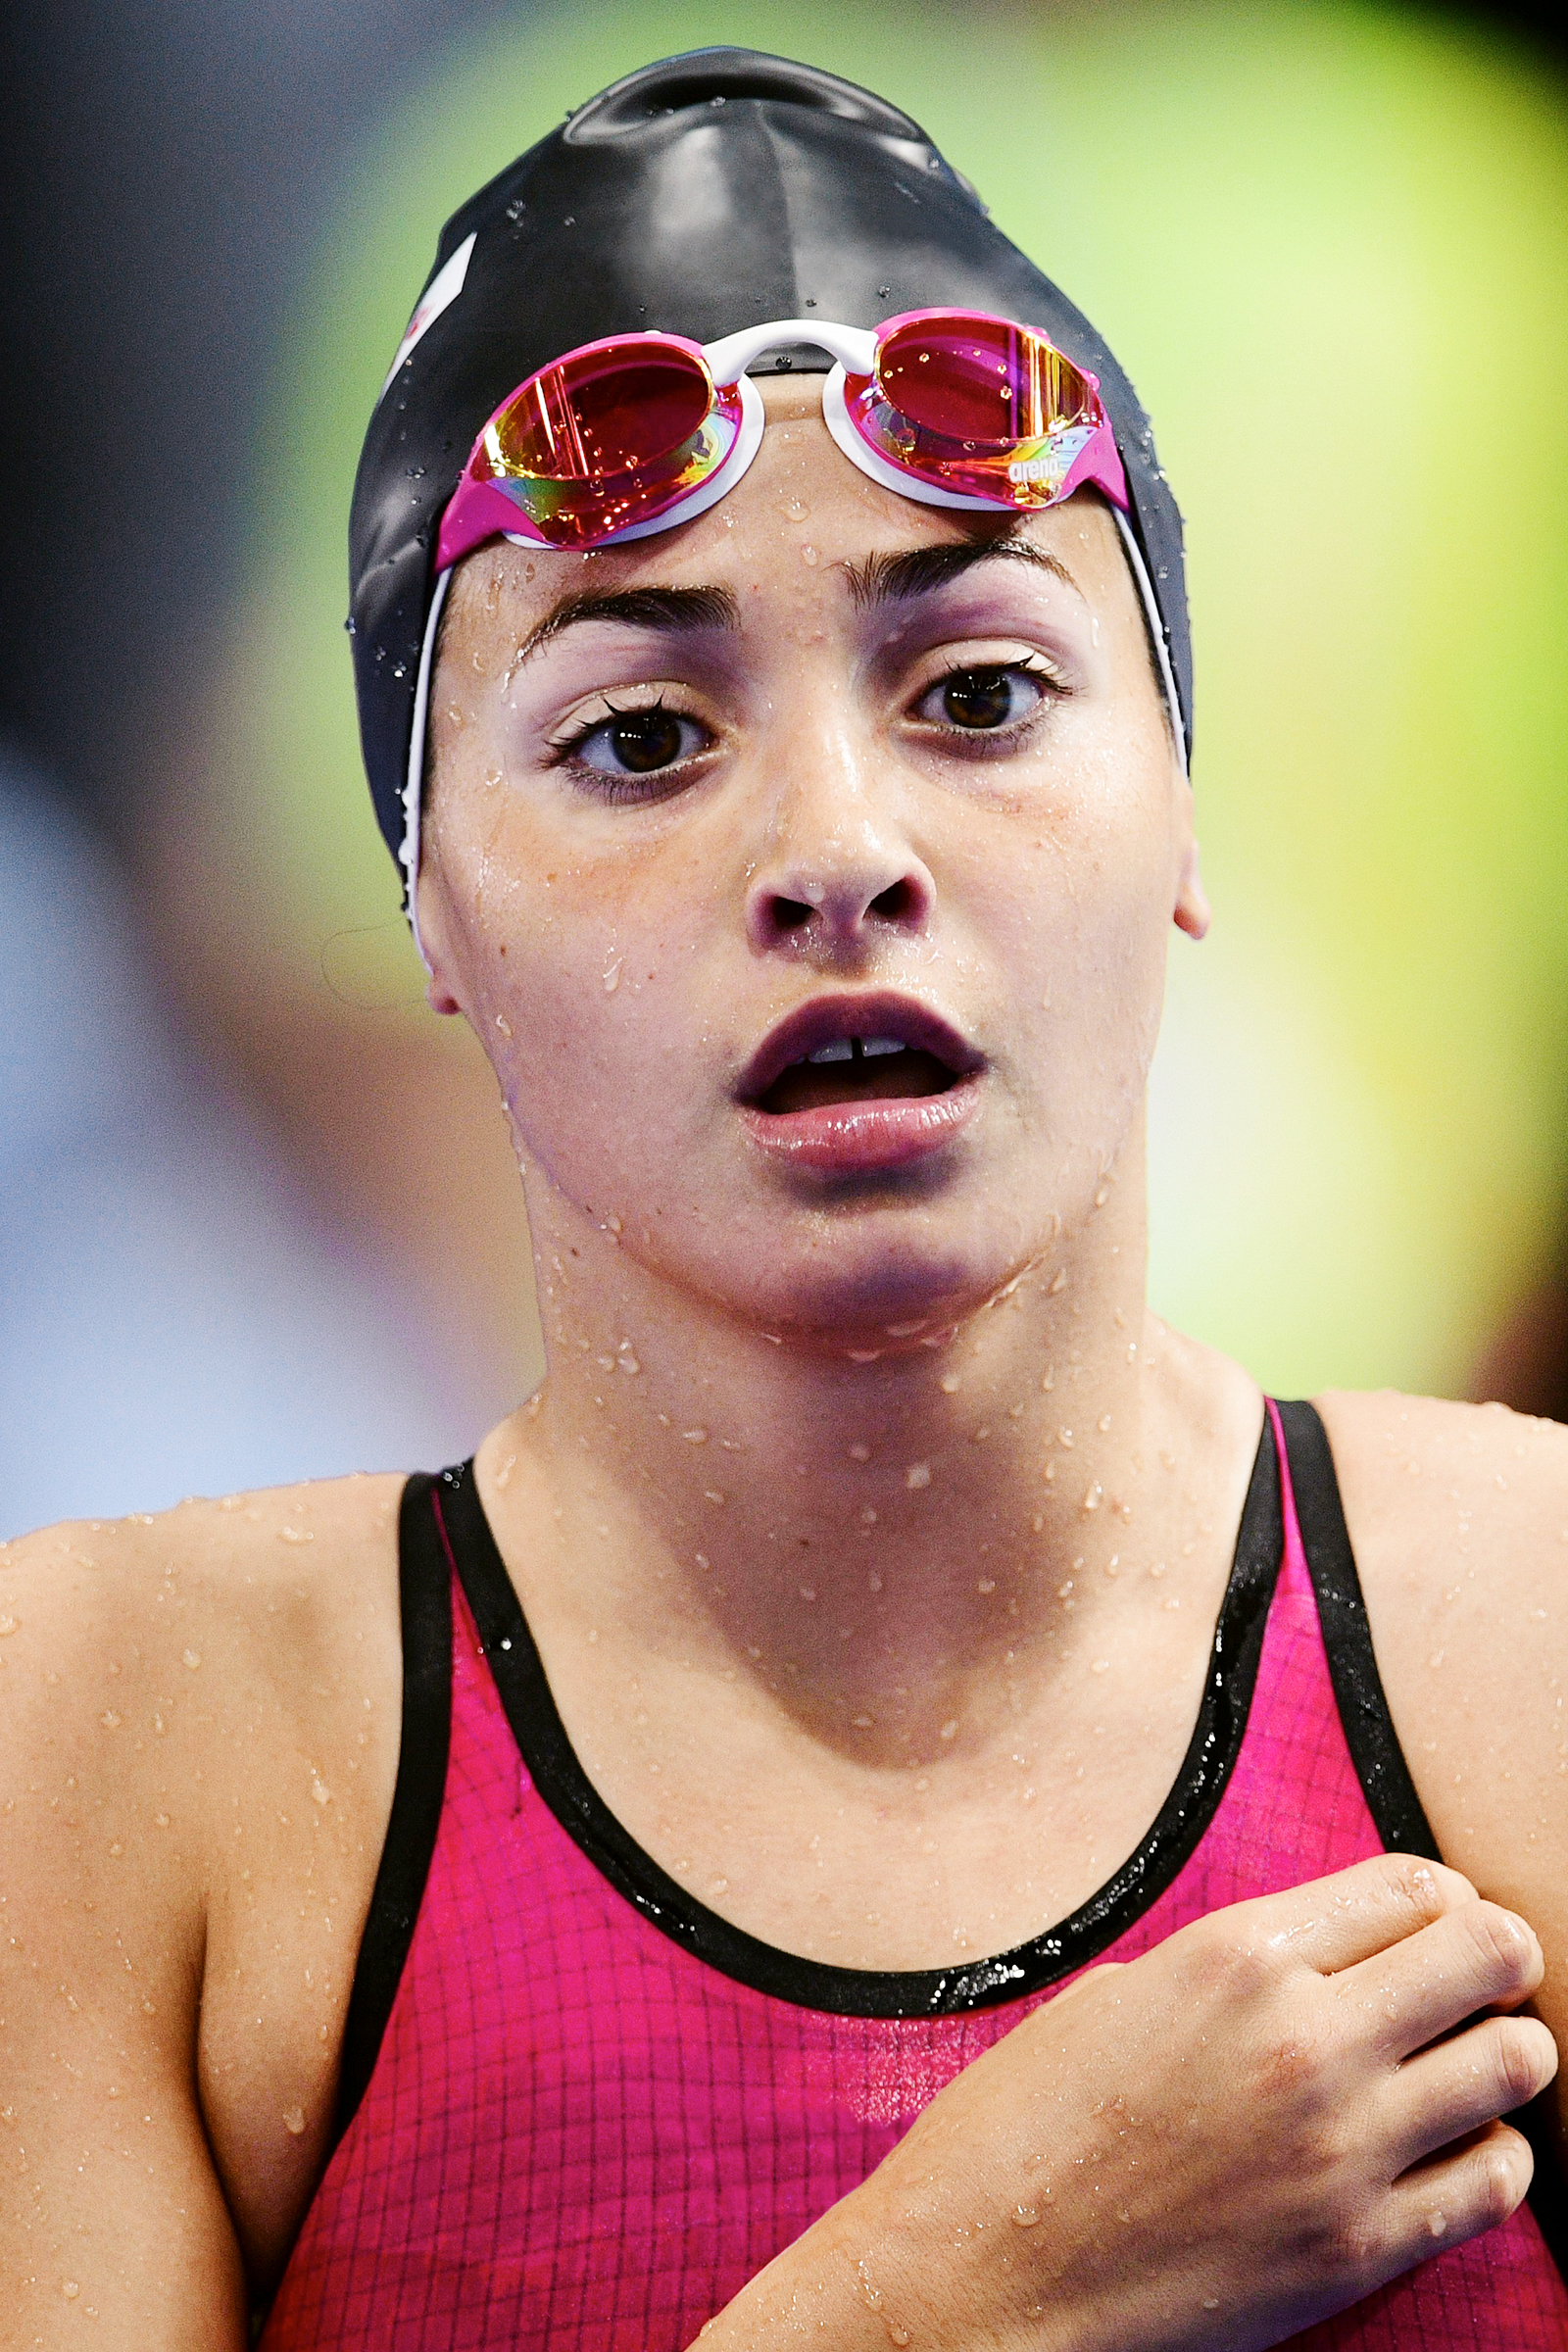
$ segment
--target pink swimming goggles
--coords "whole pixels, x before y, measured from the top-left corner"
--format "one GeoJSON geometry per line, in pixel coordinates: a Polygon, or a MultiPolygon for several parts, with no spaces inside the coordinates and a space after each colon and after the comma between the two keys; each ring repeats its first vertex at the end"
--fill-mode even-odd
{"type": "Polygon", "coordinates": [[[1123,513],[1129,504],[1125,474],[1095,375],[1077,367],[1037,330],[975,311],[931,309],[896,315],[871,331],[808,318],[770,321],[706,345],[657,330],[613,336],[578,348],[534,372],[498,407],[477,437],[442,520],[436,554],[438,572],[494,536],[577,552],[669,529],[705,511],[741,479],[761,445],[764,406],[746,369],[768,350],[790,344],[825,348],[835,363],[823,386],[823,418],[843,454],[874,481],[917,502],[971,511],[1045,510],[1093,483],[1123,513]]]}

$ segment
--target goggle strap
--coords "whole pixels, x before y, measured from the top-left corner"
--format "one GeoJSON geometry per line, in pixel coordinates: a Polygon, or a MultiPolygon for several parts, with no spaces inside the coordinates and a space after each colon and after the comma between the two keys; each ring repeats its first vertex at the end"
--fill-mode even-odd
{"type": "Polygon", "coordinates": [[[431,969],[418,927],[417,890],[420,857],[422,790],[430,678],[441,616],[456,566],[452,564],[437,575],[426,622],[417,670],[407,777],[403,795],[404,826],[398,858],[405,877],[407,914],[416,947],[427,974],[431,969]]]}
{"type": "Polygon", "coordinates": [[[1110,510],[1121,536],[1130,568],[1141,598],[1146,623],[1162,682],[1174,745],[1184,779],[1189,775],[1185,724],[1163,624],[1142,551],[1127,514],[1112,503],[1110,510]]]}

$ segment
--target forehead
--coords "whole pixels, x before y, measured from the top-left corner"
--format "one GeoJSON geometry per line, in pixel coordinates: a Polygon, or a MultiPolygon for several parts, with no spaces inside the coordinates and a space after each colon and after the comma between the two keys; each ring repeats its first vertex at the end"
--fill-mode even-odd
{"type": "Polygon", "coordinates": [[[760,378],[767,422],[759,454],[740,483],[706,513],[676,529],[584,555],[494,542],[464,560],[455,578],[449,628],[471,642],[499,633],[511,641],[540,625],[564,599],[616,594],[654,583],[681,587],[714,584],[735,593],[742,611],[848,607],[857,571],[878,559],[929,547],[1021,540],[1052,556],[1075,590],[1099,612],[1143,621],[1115,524],[1098,494],[1084,493],[1054,509],[1023,515],[985,515],[930,506],[885,489],[858,471],[836,447],[822,418],[820,375],[760,378]]]}

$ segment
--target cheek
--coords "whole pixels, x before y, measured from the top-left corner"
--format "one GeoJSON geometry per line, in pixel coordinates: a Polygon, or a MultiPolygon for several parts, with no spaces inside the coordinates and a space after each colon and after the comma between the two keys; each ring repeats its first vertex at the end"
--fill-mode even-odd
{"type": "Polygon", "coordinates": [[[464,931],[465,999],[501,1086],[520,1143],[570,1193],[623,1150],[651,1153],[676,1137],[691,1114],[691,1043],[703,1030],[698,976],[719,907],[713,871],[670,842],[653,855],[589,856],[517,816],[506,816],[469,858],[464,931]]]}

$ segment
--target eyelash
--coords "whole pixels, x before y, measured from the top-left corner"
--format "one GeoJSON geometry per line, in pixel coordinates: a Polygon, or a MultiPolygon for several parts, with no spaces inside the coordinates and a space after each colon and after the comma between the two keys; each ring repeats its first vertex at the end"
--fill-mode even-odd
{"type": "MultiPolygon", "coordinates": [[[[604,710],[548,742],[549,766],[572,768],[582,783],[606,804],[643,803],[664,796],[671,779],[681,778],[697,752],[658,769],[618,777],[578,758],[583,748],[595,736],[617,721],[662,711],[681,723],[703,725],[689,713],[667,707],[662,694],[656,702],[618,706],[604,697],[604,710]]],[[[1042,705],[1070,691],[1054,666],[1036,655],[1004,662],[955,662],[923,687],[916,701],[922,704],[957,678],[973,676],[1023,674],[1042,687],[1042,705]]],[[[1039,709],[995,729],[966,729],[937,721],[919,722],[964,747],[966,756],[985,755],[986,747],[1015,742],[1038,722],[1039,709]]]]}

